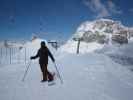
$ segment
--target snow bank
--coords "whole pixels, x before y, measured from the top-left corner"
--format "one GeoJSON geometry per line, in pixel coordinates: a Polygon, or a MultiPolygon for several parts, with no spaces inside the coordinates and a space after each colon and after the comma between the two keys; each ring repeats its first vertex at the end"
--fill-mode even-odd
{"type": "MultiPolygon", "coordinates": [[[[98,49],[100,49],[104,46],[103,45],[95,42],[89,43],[84,42],[80,42],[79,51],[79,52],[83,54],[93,52],[98,49]]],[[[72,40],[69,41],[64,45],[59,48],[60,50],[60,52],[75,53],[77,52],[77,48],[78,42],[76,41],[70,41],[72,40]]]]}
{"type": "Polygon", "coordinates": [[[107,44],[103,46],[103,48],[96,51],[97,53],[101,53],[106,55],[112,58],[113,61],[114,59],[114,61],[130,68],[133,69],[132,64],[133,66],[133,39],[132,38],[130,39],[128,44],[121,45],[117,44],[107,44]]]}

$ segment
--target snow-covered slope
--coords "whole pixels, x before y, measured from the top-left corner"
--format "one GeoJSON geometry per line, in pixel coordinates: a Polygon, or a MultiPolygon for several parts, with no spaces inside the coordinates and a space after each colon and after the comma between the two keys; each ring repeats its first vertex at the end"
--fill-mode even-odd
{"type": "Polygon", "coordinates": [[[129,43],[128,44],[120,45],[107,45],[107,44],[103,46],[103,48],[96,51],[97,53],[101,53],[106,55],[112,58],[112,60],[113,60],[118,63],[130,68],[132,71],[133,69],[133,38],[130,38],[129,43]]]}
{"type": "Polygon", "coordinates": [[[111,38],[112,36],[113,35],[117,33],[122,34],[126,33],[132,35],[133,31],[132,32],[132,28],[129,28],[121,24],[120,22],[111,20],[109,19],[98,19],[100,20],[88,21],[87,21],[83,23],[79,26],[77,30],[70,40],[66,41],[68,42],[60,48],[60,51],[64,52],[64,51],[68,53],[76,53],[77,51],[78,43],[79,42],[75,39],[80,38],[81,40],[79,47],[79,52],[83,54],[86,54],[91,52],[95,52],[104,54],[110,57],[115,61],[118,63],[123,64],[129,65],[132,66],[133,64],[133,51],[132,53],[133,47],[132,48],[133,43],[133,40],[131,36],[129,39],[128,35],[128,43],[121,45],[113,42],[111,38]],[[104,39],[106,40],[102,43],[99,42],[99,37],[96,36],[101,36],[99,35],[104,35],[105,37],[100,40],[104,39]],[[97,37],[98,38],[93,37],[92,34],[100,34],[98,35],[93,35],[97,37]],[[125,33],[122,33],[123,32],[125,33]]]}
{"type": "MultiPolygon", "coordinates": [[[[92,52],[98,49],[100,49],[104,46],[102,45],[109,44],[113,44],[114,42],[112,40],[112,35],[113,37],[115,33],[116,34],[120,34],[126,38],[123,39],[128,39],[129,37],[129,33],[130,35],[133,31],[130,30],[133,28],[129,28],[123,25],[118,21],[114,21],[109,19],[98,19],[100,20],[88,21],[87,21],[83,23],[78,27],[76,32],[75,33],[67,43],[62,47],[61,48],[62,51],[66,51],[71,53],[75,53],[77,48],[77,44],[78,44],[77,40],[79,37],[81,41],[80,46],[80,52],[83,53],[92,52]]],[[[120,37],[115,35],[115,37],[119,37],[118,38],[120,37]]],[[[125,42],[125,40],[122,41],[125,42]]]]}
{"type": "MultiPolygon", "coordinates": [[[[57,76],[56,83],[56,84],[52,86],[48,86],[47,83],[40,83],[41,77],[41,72],[37,61],[32,61],[30,68],[26,77],[25,82],[21,81],[24,73],[27,66],[24,66],[24,64],[2,65],[5,67],[0,67],[0,100],[36,100],[40,99],[51,100],[127,100],[133,98],[132,91],[133,93],[133,77],[132,72],[125,67],[122,66],[112,61],[111,59],[104,55],[90,52],[83,54],[76,55],[75,53],[71,53],[71,54],[65,51],[65,52],[63,50],[59,50],[59,51],[54,53],[57,65],[59,71],[63,79],[64,84],[60,84],[60,81],[57,76]]],[[[28,56],[32,55],[32,53],[36,52],[40,46],[40,41],[41,43],[42,39],[36,39],[36,40],[26,43],[25,46],[29,51],[28,56]]],[[[49,63],[48,67],[50,71],[54,71],[56,72],[55,68],[52,62],[49,62],[49,63]]],[[[94,48],[101,48],[101,45],[94,43],[93,42],[88,48],[88,50],[91,45],[94,50],[94,48]]],[[[71,41],[70,43],[70,47],[65,45],[64,48],[65,49],[69,51],[73,51],[76,49],[71,49],[71,41]]],[[[24,53],[24,48],[20,51],[24,53]]],[[[54,52],[54,49],[49,49],[53,52],[54,52]]],[[[84,51],[87,48],[83,48],[84,51]]],[[[82,44],[85,45],[87,44],[82,44]]]]}
{"type": "MultiPolygon", "coordinates": [[[[52,86],[48,86],[47,83],[40,83],[41,77],[41,72],[39,68],[38,62],[33,61],[28,72],[25,82],[22,82],[21,80],[25,70],[26,66],[20,65],[11,65],[4,67],[0,69],[0,99],[3,100],[36,100],[40,99],[51,100],[127,100],[133,98],[132,91],[133,93],[133,76],[131,71],[120,65],[115,63],[110,59],[104,55],[100,54],[90,53],[86,55],[87,54],[78,54],[80,55],[72,54],[68,54],[64,52],[63,52],[59,54],[61,55],[56,55],[56,60],[57,66],[61,75],[63,79],[64,84],[60,84],[60,82],[58,78],[57,77],[56,84],[52,86]]],[[[54,70],[55,69],[53,64],[50,61],[49,66],[50,68],[51,66],[54,70]]]]}

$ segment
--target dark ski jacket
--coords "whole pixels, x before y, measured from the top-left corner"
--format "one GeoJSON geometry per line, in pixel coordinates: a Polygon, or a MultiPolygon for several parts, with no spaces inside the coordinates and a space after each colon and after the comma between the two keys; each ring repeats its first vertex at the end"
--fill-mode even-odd
{"type": "Polygon", "coordinates": [[[55,62],[55,60],[53,56],[49,50],[46,46],[44,46],[40,48],[35,56],[32,56],[31,59],[35,59],[39,57],[39,64],[48,64],[48,56],[53,60],[51,61],[55,62]]]}

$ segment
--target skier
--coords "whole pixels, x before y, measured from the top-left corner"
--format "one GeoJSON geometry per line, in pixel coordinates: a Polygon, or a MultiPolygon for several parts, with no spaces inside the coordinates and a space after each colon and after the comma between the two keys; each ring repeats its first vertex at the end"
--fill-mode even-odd
{"type": "Polygon", "coordinates": [[[49,72],[47,68],[48,62],[48,56],[53,60],[51,61],[55,62],[55,60],[53,56],[45,44],[45,43],[43,40],[41,43],[41,48],[40,48],[35,56],[31,56],[30,59],[32,59],[30,60],[35,59],[39,57],[39,62],[43,77],[42,81],[40,82],[46,82],[46,81],[50,82],[54,80],[54,76],[49,72]]]}

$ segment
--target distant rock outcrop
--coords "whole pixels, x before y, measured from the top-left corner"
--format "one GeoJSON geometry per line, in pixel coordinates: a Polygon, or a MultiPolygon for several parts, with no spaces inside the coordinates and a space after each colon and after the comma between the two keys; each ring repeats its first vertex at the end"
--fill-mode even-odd
{"type": "Polygon", "coordinates": [[[133,36],[133,28],[129,28],[121,24],[122,23],[118,21],[114,21],[109,19],[98,19],[100,20],[96,20],[89,22],[91,21],[87,21],[81,24],[78,28],[76,32],[73,37],[74,38],[79,38],[83,41],[86,42],[93,42],[104,43],[109,41],[110,40],[109,38],[113,39],[111,40],[113,41],[121,44],[126,43],[128,43],[128,38],[131,36],[133,36]]]}

